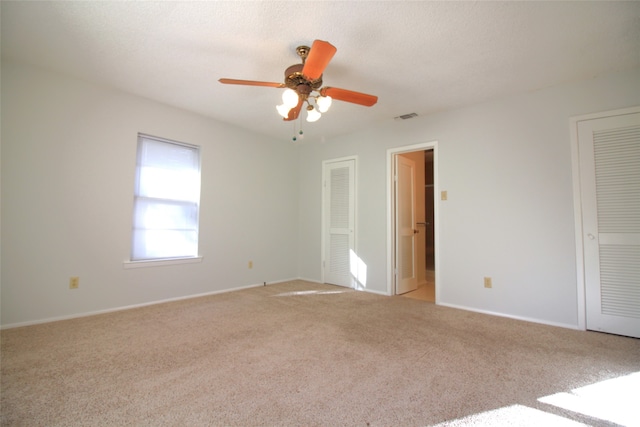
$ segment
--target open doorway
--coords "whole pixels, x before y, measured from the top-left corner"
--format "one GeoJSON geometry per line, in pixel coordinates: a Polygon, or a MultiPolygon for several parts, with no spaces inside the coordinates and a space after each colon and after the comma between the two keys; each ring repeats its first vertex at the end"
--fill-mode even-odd
{"type": "Polygon", "coordinates": [[[435,303],[435,217],[434,168],[433,149],[417,152],[423,163],[424,167],[417,172],[421,177],[416,176],[419,183],[415,190],[419,203],[416,210],[417,218],[417,248],[418,286],[416,290],[404,294],[403,296],[435,303]]]}
{"type": "Polygon", "coordinates": [[[432,302],[438,302],[437,293],[437,205],[435,197],[437,193],[437,144],[433,142],[388,151],[389,191],[388,207],[390,232],[388,258],[390,269],[388,289],[390,295],[400,295],[432,302]]]}

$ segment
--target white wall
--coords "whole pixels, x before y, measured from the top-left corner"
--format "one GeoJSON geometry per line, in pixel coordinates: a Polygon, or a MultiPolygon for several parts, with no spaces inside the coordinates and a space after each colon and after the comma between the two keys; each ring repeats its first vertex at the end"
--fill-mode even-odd
{"type": "Polygon", "coordinates": [[[448,190],[448,201],[439,201],[439,300],[444,304],[570,327],[578,327],[573,200],[570,146],[570,117],[600,111],[629,107],[640,103],[640,69],[555,87],[457,110],[424,116],[405,121],[389,120],[360,132],[330,140],[323,144],[303,145],[300,150],[299,276],[318,280],[320,276],[320,246],[321,162],[328,159],[358,154],[358,255],[368,266],[367,289],[380,293],[387,293],[387,196],[386,191],[387,149],[438,140],[440,190],[448,190]],[[485,289],[482,282],[485,276],[493,277],[493,289],[485,289]]]}
{"type": "Polygon", "coordinates": [[[297,153],[292,144],[268,139],[203,117],[137,97],[22,65],[2,63],[2,230],[1,325],[8,326],[235,288],[296,277],[297,228],[297,153]],[[129,258],[137,136],[139,132],[202,146],[202,190],[200,216],[200,252],[204,257],[201,263],[124,270],[123,261],[129,258]],[[67,289],[70,276],[80,276],[79,290],[67,289]],[[248,269],[248,260],[253,260],[254,268],[248,269]]]}
{"type": "Polygon", "coordinates": [[[452,111],[401,121],[390,120],[366,130],[327,141],[298,146],[265,138],[198,115],[27,66],[2,63],[2,195],[1,324],[5,327],[292,278],[320,280],[321,190],[322,161],[358,154],[358,255],[367,265],[367,290],[387,293],[387,213],[386,151],[391,148],[438,140],[439,144],[439,186],[449,192],[449,201],[440,202],[439,295],[441,303],[572,327],[577,326],[577,312],[569,117],[640,104],[640,70],[624,72],[452,111]],[[202,146],[202,191],[200,245],[203,263],[124,270],[123,263],[129,255],[136,139],[138,131],[202,146]],[[80,289],[68,290],[69,276],[80,276],[80,289]],[[492,276],[494,289],[483,289],[482,277],[492,276]],[[247,269],[248,260],[254,261],[254,269],[247,269]]]}

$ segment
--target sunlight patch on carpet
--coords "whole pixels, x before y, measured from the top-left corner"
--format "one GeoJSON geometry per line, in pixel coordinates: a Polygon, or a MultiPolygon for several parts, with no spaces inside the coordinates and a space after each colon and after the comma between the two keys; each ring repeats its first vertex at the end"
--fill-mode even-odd
{"type": "Polygon", "coordinates": [[[540,398],[540,402],[548,404],[585,415],[625,426],[640,426],[640,408],[638,404],[638,396],[640,396],[640,371],[632,374],[600,382],[571,390],[571,392],[562,392],[540,398]]]}
{"type": "Polygon", "coordinates": [[[300,296],[307,295],[318,295],[337,294],[341,294],[350,291],[346,289],[344,290],[338,290],[324,291],[314,290],[300,291],[296,291],[286,292],[274,295],[276,297],[300,296]]]}
{"type": "Polygon", "coordinates": [[[570,427],[585,426],[587,425],[566,418],[532,408],[520,405],[510,406],[472,415],[467,417],[438,424],[434,427],[492,426],[497,427],[508,425],[523,427],[556,426],[561,427],[570,427]]]}

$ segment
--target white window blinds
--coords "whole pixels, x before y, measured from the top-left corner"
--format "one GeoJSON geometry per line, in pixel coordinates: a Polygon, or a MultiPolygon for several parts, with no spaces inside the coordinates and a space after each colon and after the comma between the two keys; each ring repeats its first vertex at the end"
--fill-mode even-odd
{"type": "Polygon", "coordinates": [[[196,257],[198,253],[198,217],[200,193],[200,155],[198,147],[140,134],[138,138],[138,144],[131,259],[135,261],[175,258],[196,257]]]}

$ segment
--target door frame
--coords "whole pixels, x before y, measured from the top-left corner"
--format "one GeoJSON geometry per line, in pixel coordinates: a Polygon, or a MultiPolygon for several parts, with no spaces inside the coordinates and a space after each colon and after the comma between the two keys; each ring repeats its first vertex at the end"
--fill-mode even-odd
{"type": "Polygon", "coordinates": [[[411,145],[387,149],[386,161],[387,167],[387,281],[387,295],[396,295],[395,270],[395,255],[396,251],[395,244],[395,187],[394,183],[395,167],[395,155],[418,151],[433,150],[434,199],[434,243],[435,247],[434,254],[435,276],[435,303],[439,305],[440,299],[441,277],[439,262],[440,258],[439,254],[440,250],[440,234],[439,205],[437,197],[439,193],[439,187],[438,172],[439,168],[438,153],[438,141],[431,141],[411,145]]]}
{"type": "Polygon", "coordinates": [[[628,114],[640,113],[640,107],[633,107],[570,117],[571,146],[572,176],[573,186],[574,211],[576,262],[577,304],[577,327],[581,330],[586,330],[586,291],[585,268],[584,245],[584,233],[582,217],[582,204],[578,131],[578,122],[628,114]]]}

